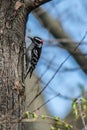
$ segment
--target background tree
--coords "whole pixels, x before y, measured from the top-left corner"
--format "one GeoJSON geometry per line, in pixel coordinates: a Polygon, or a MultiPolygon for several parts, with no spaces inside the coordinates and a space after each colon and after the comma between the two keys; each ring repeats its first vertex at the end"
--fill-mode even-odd
{"type": "MultiPolygon", "coordinates": [[[[80,66],[80,67],[73,68],[73,69],[68,66],[69,67],[65,67],[65,69],[61,69],[59,73],[60,74],[62,72],[71,72],[71,76],[70,74],[71,78],[72,72],[79,72],[76,70],[80,70],[81,69],[86,73],[87,68],[86,70],[87,65],[85,61],[86,61],[86,56],[87,54],[83,52],[85,51],[83,50],[82,49],[82,45],[85,45],[86,47],[86,40],[85,41],[84,36],[85,34],[85,39],[86,37],[85,32],[81,38],[80,36],[80,40],[75,42],[76,41],[74,41],[70,38],[68,34],[66,34],[61,26],[61,23],[58,22],[58,18],[55,19],[57,20],[53,20],[56,18],[53,17],[57,17],[57,15],[56,13],[58,13],[57,10],[57,4],[59,3],[55,2],[54,3],[56,3],[55,8],[52,8],[52,11],[50,7],[48,8],[47,9],[48,12],[44,11],[43,8],[45,9],[45,7],[39,9],[39,8],[34,11],[36,12],[32,13],[36,16],[37,20],[39,20],[42,26],[44,26],[46,30],[48,28],[49,32],[48,30],[49,36],[48,34],[48,39],[49,40],[45,39],[45,42],[49,43],[48,44],[46,47],[52,46],[54,47],[56,41],[56,47],[60,47],[64,48],[63,47],[67,48],[67,50],[68,50],[70,54],[72,54],[76,61],[80,66]],[[56,10],[54,14],[55,15],[51,15],[50,11],[51,12],[53,11],[56,10]],[[57,38],[56,40],[52,39],[52,36],[56,37],[57,38]],[[57,42],[59,41],[63,46],[60,46],[57,42]],[[77,48],[76,45],[77,47],[77,43],[78,45],[81,39],[81,43],[77,48]],[[74,53],[73,49],[76,48],[75,52],[74,53]],[[50,34],[51,31],[52,35],[50,34]],[[55,43],[54,44],[54,45],[51,44],[55,43]]],[[[55,87],[56,88],[51,88],[51,85],[52,85],[52,87],[54,87],[55,85],[51,84],[51,83],[53,82],[49,83],[49,86],[47,85],[46,89],[47,88],[45,92],[44,91],[42,92],[46,93],[46,97],[47,95],[47,91],[49,96],[49,92],[50,92],[52,95],[53,93],[57,94],[58,89],[57,88],[57,84],[56,87],[55,87]],[[48,92],[48,87],[49,89],[49,91],[48,92]],[[52,89],[52,94],[51,91],[51,89],[52,89]]],[[[44,58],[46,58],[48,53],[50,52],[48,51],[44,51],[42,56],[41,61],[40,69],[44,67],[41,67],[42,65],[45,66],[44,64],[48,64],[47,65],[51,62],[47,59],[44,58]],[[46,57],[43,55],[45,55],[44,52],[46,53],[46,57]],[[45,62],[42,62],[42,58],[43,60],[45,62]]],[[[49,67],[50,65],[51,67],[48,68],[52,69],[50,70],[55,72],[56,71],[56,67],[54,66],[56,66],[55,62],[59,62],[54,60],[56,59],[52,60],[52,64],[53,62],[52,67],[50,63],[49,67]]],[[[45,80],[47,81],[44,77],[48,78],[46,76],[46,71],[44,73],[45,76],[42,77],[41,73],[37,75],[41,76],[40,77],[42,81],[42,84],[44,84],[46,83],[45,80]]],[[[38,32],[40,31],[40,26],[36,29],[39,31],[36,32],[39,36],[39,33],[38,32]]],[[[61,97],[61,98],[65,97],[63,98],[68,99],[70,98],[67,98],[68,93],[66,93],[66,97],[62,96],[61,97]]],[[[69,80],[68,78],[70,77],[64,77],[65,80],[69,80]]],[[[72,15],[71,15],[70,14],[70,19],[72,16],[72,20],[74,16],[72,15]]],[[[80,85],[78,85],[80,84],[76,85],[76,87],[78,86],[80,89],[80,85]]],[[[68,9],[68,15],[70,11],[71,13],[71,10],[69,11],[68,9]]],[[[44,37],[44,33],[43,32],[42,37],[44,37]]],[[[67,14],[67,10],[65,13],[64,11],[64,16],[66,12],[67,14]]],[[[61,94],[61,90],[59,94],[60,96],[61,94]]],[[[60,78],[58,74],[58,79],[60,78]]],[[[33,18],[32,22],[35,19],[33,18]]],[[[36,27],[33,24],[34,28],[36,27]]],[[[69,87],[67,86],[64,87],[67,89],[66,87],[69,87]]],[[[69,17],[69,15],[67,18],[68,19],[69,17]]],[[[51,54],[53,51],[52,49],[51,54]]],[[[60,67],[62,68],[65,66],[60,67]]],[[[67,62],[69,60],[68,58],[67,62]]],[[[78,122],[77,125],[79,125],[78,122]]],[[[41,37],[41,32],[40,35],[41,37]]],[[[44,50],[46,49],[45,47],[44,50]]],[[[39,66],[38,69],[39,71],[39,66]]],[[[59,86],[61,87],[60,84],[59,86]]],[[[33,101],[32,104],[34,103],[33,101]]],[[[80,125],[79,128],[81,127],[80,125]]],[[[52,4],[53,5],[53,1],[52,4]]],[[[67,3],[66,1],[65,3],[67,3]]],[[[32,17],[34,16],[30,17],[32,18],[32,17]]],[[[69,20],[67,20],[65,20],[67,21],[69,20]]],[[[73,19],[72,21],[74,21],[73,19]]],[[[30,33],[32,33],[31,31],[30,33]]],[[[45,69],[47,70],[49,69],[45,69]]],[[[46,85],[42,85],[44,86],[46,85]]],[[[72,97],[71,95],[70,97],[72,97]]],[[[60,59],[60,56],[59,57],[60,59]]],[[[71,86],[71,83],[70,84],[71,86]]],[[[49,108],[49,105],[48,106],[49,108]]]]}

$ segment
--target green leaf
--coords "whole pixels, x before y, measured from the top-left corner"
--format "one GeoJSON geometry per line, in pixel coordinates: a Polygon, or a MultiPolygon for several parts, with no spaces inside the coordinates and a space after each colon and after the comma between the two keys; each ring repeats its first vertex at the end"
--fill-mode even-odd
{"type": "Polygon", "coordinates": [[[57,117],[54,117],[55,122],[56,121],[59,121],[59,117],[55,116],[57,117]]]}
{"type": "Polygon", "coordinates": [[[51,129],[49,130],[56,130],[55,127],[51,126],[51,129]]]}
{"type": "Polygon", "coordinates": [[[47,117],[45,115],[41,115],[41,118],[44,119],[47,117]]]}
{"type": "Polygon", "coordinates": [[[87,102],[87,100],[85,98],[81,98],[83,104],[86,104],[87,102]]]}
{"type": "Polygon", "coordinates": [[[25,118],[29,119],[30,114],[27,110],[24,114],[25,118]]]}
{"type": "Polygon", "coordinates": [[[34,114],[33,112],[32,117],[36,119],[37,118],[38,118],[37,114],[35,112],[34,114]]]}
{"type": "Polygon", "coordinates": [[[70,128],[70,127],[67,123],[65,126],[66,130],[69,130],[70,128]]]}
{"type": "Polygon", "coordinates": [[[85,105],[83,105],[83,109],[86,113],[87,109],[87,106],[85,105]]]}

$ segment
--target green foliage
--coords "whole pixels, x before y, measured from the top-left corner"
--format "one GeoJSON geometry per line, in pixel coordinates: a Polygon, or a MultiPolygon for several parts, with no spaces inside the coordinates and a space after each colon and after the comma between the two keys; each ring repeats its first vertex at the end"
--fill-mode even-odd
{"type": "Polygon", "coordinates": [[[65,130],[70,130],[70,125],[69,124],[65,124],[65,130]]]}
{"type": "Polygon", "coordinates": [[[42,119],[46,119],[46,116],[45,115],[41,115],[41,117],[42,119]]]}
{"type": "Polygon", "coordinates": [[[27,120],[28,118],[29,120],[30,114],[27,110],[24,114],[24,116],[27,120]]]}
{"type": "Polygon", "coordinates": [[[39,116],[35,113],[32,113],[32,117],[35,119],[39,118],[37,117],[39,116]]]}
{"type": "Polygon", "coordinates": [[[72,104],[73,112],[75,115],[75,116],[77,120],[80,116],[84,116],[85,117],[86,116],[87,108],[87,100],[83,98],[78,98],[80,99],[74,99],[72,104]],[[80,114],[84,113],[83,114],[83,115],[80,114]]]}
{"type": "Polygon", "coordinates": [[[50,130],[55,130],[57,129],[53,126],[52,125],[50,130]]]}
{"type": "Polygon", "coordinates": [[[79,116],[77,106],[77,99],[74,99],[72,104],[73,112],[75,114],[76,120],[79,116]]]}
{"type": "MultiPolygon", "coordinates": [[[[50,127],[50,130],[78,130],[78,128],[77,128],[74,126],[73,126],[64,120],[63,120],[56,116],[50,116],[41,114],[43,115],[37,115],[35,112],[31,113],[28,111],[27,110],[24,114],[24,117],[30,120],[30,118],[32,118],[36,120],[40,119],[47,120],[52,120],[54,123],[55,124],[50,127]]],[[[87,100],[83,98],[77,98],[79,99],[75,98],[73,101],[72,105],[74,116],[75,114],[75,119],[81,118],[82,122],[82,124],[85,124],[85,117],[87,117],[86,113],[87,111],[87,100]]]]}
{"type": "Polygon", "coordinates": [[[55,122],[56,121],[59,121],[59,117],[55,116],[57,117],[54,117],[55,122]]]}

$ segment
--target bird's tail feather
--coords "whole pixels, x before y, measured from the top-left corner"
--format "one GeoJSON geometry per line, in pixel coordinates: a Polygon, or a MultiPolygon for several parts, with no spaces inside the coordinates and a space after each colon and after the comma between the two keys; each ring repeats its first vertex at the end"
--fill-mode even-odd
{"type": "Polygon", "coordinates": [[[27,76],[30,72],[30,79],[31,77],[33,72],[33,68],[31,66],[26,72],[24,78],[25,80],[27,76]]]}

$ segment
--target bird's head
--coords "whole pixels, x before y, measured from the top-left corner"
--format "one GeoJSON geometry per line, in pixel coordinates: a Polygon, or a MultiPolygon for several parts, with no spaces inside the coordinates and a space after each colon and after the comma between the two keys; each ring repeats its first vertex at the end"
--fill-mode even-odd
{"type": "Polygon", "coordinates": [[[33,43],[38,47],[40,47],[38,48],[42,47],[43,43],[43,41],[40,37],[34,36],[36,37],[30,37],[28,35],[28,38],[30,38],[33,43]]]}

